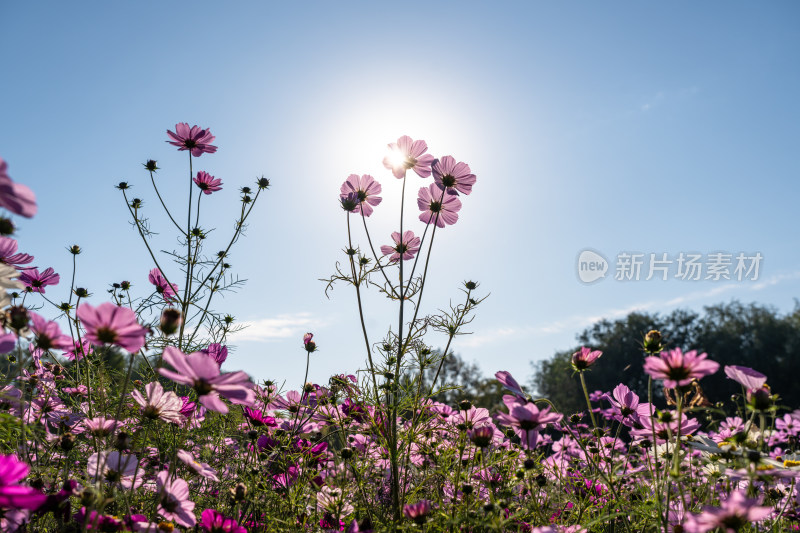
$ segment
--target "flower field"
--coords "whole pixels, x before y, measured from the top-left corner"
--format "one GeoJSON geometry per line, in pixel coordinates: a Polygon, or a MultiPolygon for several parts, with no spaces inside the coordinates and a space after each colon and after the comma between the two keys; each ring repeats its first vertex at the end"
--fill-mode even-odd
{"type": "MultiPolygon", "coordinates": [[[[586,407],[581,413],[562,412],[547,398],[539,398],[500,367],[494,376],[506,391],[500,408],[475,405],[467,399],[451,406],[432,399],[461,384],[440,380],[441,370],[486,297],[477,281],[465,281],[452,288],[460,292],[458,303],[424,302],[437,233],[450,232],[458,239],[458,218],[471,215],[468,197],[482,185],[468,164],[451,155],[434,156],[425,141],[404,136],[387,145],[384,176],[350,174],[338,190],[344,246],[324,289],[339,288],[336,298],[352,298],[362,336],[352,343],[363,355],[363,366],[319,384],[306,381],[278,388],[282,376],[259,382],[243,371],[229,371],[228,337],[239,328],[233,317],[214,312],[213,300],[241,284],[228,261],[237,246],[246,246],[246,221],[271,186],[264,176],[238,190],[239,204],[225,250],[208,253],[202,214],[209,197],[231,193],[228,184],[200,168],[218,150],[211,130],[181,122],[167,132],[168,163],[147,160],[141,174],[142,185],[153,186],[147,204],[163,208],[176,250],[162,253],[150,244],[155,233],[127,181],[116,185],[151,266],[147,291],[123,281],[112,284],[103,303],[88,304],[89,291],[75,285],[75,275],[36,265],[14,220],[37,216],[36,192],[12,179],[14,169],[0,158],[0,278],[4,328],[0,345],[0,530],[12,532],[202,531],[207,533],[368,531],[577,533],[582,532],[800,532],[799,454],[800,408],[785,405],[759,369],[715,363],[714,355],[674,345],[654,329],[640,338],[641,364],[649,379],[647,397],[640,397],[623,382],[607,392],[591,389],[591,369],[607,363],[601,351],[585,347],[571,355],[572,371],[581,383],[586,407]],[[159,163],[186,181],[185,212],[170,212],[158,187],[159,163]],[[381,294],[396,319],[388,331],[369,330],[366,292],[381,294]],[[704,377],[723,372],[741,391],[730,398],[708,398],[702,391],[704,377]],[[370,217],[391,216],[396,230],[389,235],[370,234],[370,217]],[[381,180],[401,188],[401,205],[383,203],[381,180]]],[[[310,332],[297,340],[297,356],[306,359],[306,374],[326,342],[310,332]]],[[[77,270],[82,250],[75,245],[68,250],[77,270]]]]}

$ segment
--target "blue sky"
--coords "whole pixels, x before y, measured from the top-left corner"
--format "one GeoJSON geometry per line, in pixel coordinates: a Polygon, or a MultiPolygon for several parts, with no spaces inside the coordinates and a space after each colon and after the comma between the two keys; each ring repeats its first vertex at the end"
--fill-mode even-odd
{"type": "MultiPolygon", "coordinates": [[[[381,166],[386,144],[405,134],[427,140],[433,155],[451,155],[468,163],[479,179],[456,224],[437,234],[423,309],[431,312],[461,297],[460,282],[474,278],[490,296],[479,308],[472,336],[460,338],[453,349],[488,373],[505,369],[526,380],[532,362],[574,345],[574,335],[600,317],[619,317],[636,308],[658,313],[737,299],[767,303],[789,312],[800,289],[800,257],[794,225],[798,192],[800,6],[794,2],[564,3],[407,2],[401,5],[362,2],[110,3],[29,2],[0,4],[0,124],[0,154],[8,163],[11,177],[36,191],[41,212],[33,219],[20,221],[20,248],[68,278],[71,258],[64,249],[75,242],[83,247],[76,279],[101,302],[110,283],[128,278],[143,296],[151,263],[128,220],[116,183],[128,180],[145,203],[163,249],[174,244],[141,164],[150,157],[159,161],[158,181],[176,211],[185,199],[186,158],[166,144],[165,130],[183,121],[211,128],[220,150],[195,165],[223,180],[225,189],[204,201],[207,226],[217,226],[216,243],[229,231],[239,189],[263,174],[274,184],[253,215],[247,235],[230,259],[238,275],[249,280],[245,290],[221,299],[217,308],[253,325],[239,339],[229,366],[298,386],[306,369],[301,334],[313,330],[321,350],[313,358],[310,378],[322,382],[329,374],[360,369],[364,359],[353,291],[341,285],[326,299],[320,279],[330,275],[346,241],[344,216],[337,204],[338,188],[349,173],[372,174],[384,185],[384,200],[371,221],[374,240],[385,244],[396,226],[401,184],[381,166]],[[614,281],[612,264],[607,279],[585,286],[576,275],[576,256],[589,247],[613,261],[618,253],[762,253],[758,282],[614,281]]],[[[394,322],[390,304],[377,296],[368,298],[370,335],[377,341],[394,322]]],[[[430,183],[414,176],[409,181],[410,214],[417,188],[430,183]]],[[[51,290],[54,300],[66,299],[67,283],[51,290]]]]}

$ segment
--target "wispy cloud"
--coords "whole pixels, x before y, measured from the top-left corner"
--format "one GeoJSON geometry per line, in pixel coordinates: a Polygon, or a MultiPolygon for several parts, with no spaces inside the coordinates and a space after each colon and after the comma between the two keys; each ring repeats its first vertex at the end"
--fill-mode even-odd
{"type": "Polygon", "coordinates": [[[304,313],[284,314],[273,317],[240,322],[246,327],[230,336],[231,341],[239,342],[256,341],[270,341],[294,337],[300,338],[312,325],[318,329],[322,324],[318,318],[313,317],[311,313],[303,312],[304,313]]]}
{"type": "Polygon", "coordinates": [[[800,279],[800,271],[772,276],[756,283],[739,283],[733,282],[721,285],[705,290],[695,291],[664,301],[649,301],[636,303],[625,307],[608,309],[599,314],[589,315],[576,315],[563,319],[530,326],[497,328],[478,335],[471,335],[462,339],[461,344],[468,347],[475,347],[513,336],[524,337],[532,335],[544,336],[583,329],[603,319],[615,319],[622,318],[633,312],[651,311],[655,309],[662,310],[693,302],[705,300],[726,293],[738,291],[759,291],[786,281],[800,279]]]}
{"type": "Polygon", "coordinates": [[[671,91],[659,91],[650,97],[646,99],[643,103],[639,105],[639,111],[643,112],[647,112],[662,105],[668,101],[675,101],[695,94],[700,90],[695,86],[691,86],[671,91]]]}

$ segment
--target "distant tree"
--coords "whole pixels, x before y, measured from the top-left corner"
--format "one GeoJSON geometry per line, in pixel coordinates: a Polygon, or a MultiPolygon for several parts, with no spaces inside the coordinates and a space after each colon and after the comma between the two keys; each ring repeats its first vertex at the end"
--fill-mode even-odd
{"type": "MultiPolygon", "coordinates": [[[[748,366],[766,374],[773,391],[781,395],[784,405],[800,405],[800,390],[795,386],[800,370],[800,307],[783,316],[772,307],[734,302],[706,307],[702,316],[692,311],[677,310],[667,315],[634,312],[616,321],[602,320],[577,335],[578,344],[571,349],[558,352],[550,359],[532,363],[534,370],[531,386],[537,395],[550,398],[561,411],[569,413],[586,409],[579,381],[570,364],[570,355],[583,345],[603,351],[603,357],[585,374],[589,390],[611,391],[618,383],[624,383],[643,398],[647,392],[647,376],[643,371],[642,339],[651,328],[661,331],[667,348],[696,349],[723,365],[737,365],[748,366]]],[[[701,385],[707,397],[713,402],[724,400],[740,390],[737,384],[726,378],[722,368],[717,374],[703,379],[701,385]]]]}

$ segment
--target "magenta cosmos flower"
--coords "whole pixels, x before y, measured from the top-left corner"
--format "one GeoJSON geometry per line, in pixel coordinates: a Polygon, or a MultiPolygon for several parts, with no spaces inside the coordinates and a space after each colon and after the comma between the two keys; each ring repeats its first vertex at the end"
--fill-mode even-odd
{"type": "Polygon", "coordinates": [[[128,308],[117,306],[109,301],[96,307],[86,303],[80,305],[77,311],[77,316],[86,331],[86,338],[94,345],[114,344],[130,352],[136,352],[144,346],[147,329],[138,323],[134,311],[128,308]]]}
{"type": "Polygon", "coordinates": [[[200,525],[207,533],[247,533],[246,529],[238,524],[236,520],[227,517],[215,510],[211,509],[206,509],[201,514],[201,521],[200,525]]]}
{"type": "Polygon", "coordinates": [[[476,176],[470,172],[470,168],[466,163],[458,162],[451,156],[445,156],[440,160],[435,160],[432,165],[432,171],[435,182],[441,190],[446,190],[448,194],[452,194],[456,195],[460,192],[468,196],[472,191],[472,187],[476,181],[476,176]]]}
{"type": "Polygon", "coordinates": [[[199,171],[193,181],[204,194],[209,195],[213,192],[221,190],[222,181],[209,174],[204,171],[199,171]]]}
{"type": "Polygon", "coordinates": [[[196,523],[196,518],[192,511],[195,507],[195,503],[189,500],[190,493],[188,485],[186,481],[180,478],[170,479],[168,471],[162,470],[156,477],[156,481],[160,497],[157,512],[167,520],[171,520],[184,527],[194,527],[196,523]]]}
{"type": "Polygon", "coordinates": [[[30,263],[33,261],[34,257],[25,253],[17,253],[18,248],[18,244],[16,240],[8,237],[0,237],[0,263],[4,263],[18,268],[22,265],[30,263]]]}
{"type": "Polygon", "coordinates": [[[453,195],[446,195],[436,184],[432,184],[428,187],[423,187],[419,190],[417,203],[419,208],[422,213],[418,218],[426,224],[435,223],[438,227],[443,228],[447,225],[452,225],[456,223],[458,219],[457,212],[461,209],[462,205],[459,199],[453,195]]]}
{"type": "Polygon", "coordinates": [[[175,284],[170,284],[164,276],[159,268],[153,268],[149,273],[148,279],[156,288],[156,292],[162,295],[165,301],[170,302],[174,300],[177,295],[178,286],[175,284]]]}
{"type": "Polygon", "coordinates": [[[178,123],[175,127],[175,133],[167,129],[167,134],[172,140],[167,142],[175,146],[178,146],[180,151],[190,150],[193,156],[198,157],[205,153],[216,153],[217,147],[210,144],[215,138],[208,129],[203,129],[195,125],[190,128],[187,123],[178,123]]]}
{"type": "Polygon", "coordinates": [[[35,196],[31,189],[24,185],[12,181],[7,172],[7,163],[0,157],[0,206],[13,213],[29,218],[36,214],[37,208],[35,196]]]}
{"type": "Polygon", "coordinates": [[[420,248],[420,238],[415,236],[411,230],[403,232],[402,240],[399,232],[392,232],[392,238],[396,244],[394,246],[384,245],[381,246],[381,251],[383,255],[387,255],[391,254],[389,258],[390,262],[398,262],[402,256],[402,260],[408,260],[414,258],[420,248]]]}
{"type": "Polygon", "coordinates": [[[178,383],[193,387],[201,404],[210,410],[224,414],[228,413],[228,408],[219,396],[224,396],[234,403],[245,405],[251,405],[256,397],[252,389],[253,385],[246,373],[239,371],[221,375],[219,365],[207,355],[201,352],[195,352],[187,355],[173,347],[166,347],[163,354],[163,360],[175,369],[174,371],[159,367],[159,372],[164,376],[178,383]]]}
{"type": "Polygon", "coordinates": [[[428,148],[426,142],[422,140],[413,141],[409,136],[403,136],[398,139],[397,143],[390,143],[388,146],[390,153],[384,158],[383,163],[386,168],[392,170],[393,174],[396,178],[401,179],[406,176],[406,171],[410,169],[414,170],[420,177],[425,178],[431,176],[431,165],[435,158],[430,154],[425,153],[428,148]]]}
{"type": "Polygon", "coordinates": [[[46,286],[59,284],[60,278],[59,274],[55,273],[53,268],[49,267],[40,273],[37,268],[27,269],[20,273],[19,279],[26,287],[29,291],[44,294],[46,286]]]}
{"type": "Polygon", "coordinates": [[[582,347],[581,349],[573,354],[571,359],[571,363],[574,369],[578,371],[584,370],[590,367],[602,356],[602,352],[598,350],[593,351],[586,347],[582,347]]]}
{"type": "Polygon", "coordinates": [[[382,198],[376,195],[381,193],[382,189],[381,185],[371,176],[366,174],[359,177],[357,174],[351,174],[342,185],[340,191],[340,202],[351,201],[350,193],[355,193],[358,201],[352,212],[361,213],[366,217],[370,216],[373,212],[373,207],[381,203],[382,198]]]}
{"type": "Polygon", "coordinates": [[[19,461],[15,455],[0,455],[0,508],[21,509],[36,510],[47,498],[44,494],[30,487],[19,485],[19,481],[26,477],[30,469],[28,465],[21,461],[19,461]]]}
{"type": "Polygon", "coordinates": [[[759,500],[747,498],[744,491],[738,490],[731,494],[728,499],[722,502],[720,507],[706,507],[701,514],[689,516],[684,526],[684,531],[688,533],[704,533],[719,528],[723,531],[730,533],[736,533],[750,523],[764,520],[773,513],[772,508],[759,506],[759,500]]]}
{"type": "Polygon", "coordinates": [[[748,367],[732,365],[724,366],[724,371],[727,377],[739,383],[747,390],[756,389],[763,387],[767,380],[767,376],[748,367]]]}
{"type": "Polygon", "coordinates": [[[695,349],[684,354],[679,347],[667,352],[663,352],[658,356],[650,356],[646,358],[644,365],[645,372],[653,378],[663,380],[665,388],[674,388],[689,385],[692,381],[714,373],[718,370],[720,364],[707,359],[707,353],[698,354],[695,349]]]}

